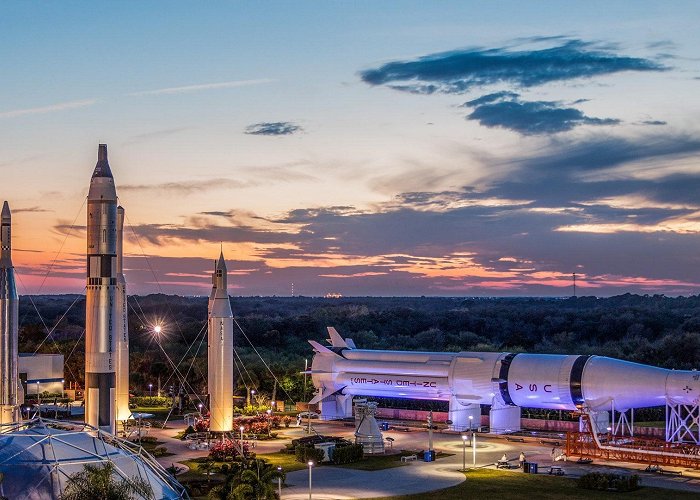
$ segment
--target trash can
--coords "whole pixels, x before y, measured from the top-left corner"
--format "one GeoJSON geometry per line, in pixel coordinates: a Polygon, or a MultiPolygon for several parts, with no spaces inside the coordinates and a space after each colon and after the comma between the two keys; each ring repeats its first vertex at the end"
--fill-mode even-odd
{"type": "Polygon", "coordinates": [[[382,431],[388,431],[389,429],[389,423],[387,422],[381,422],[380,427],[382,431]]]}
{"type": "Polygon", "coordinates": [[[538,464],[536,463],[529,463],[530,468],[529,473],[533,474],[537,474],[538,472],[538,464]]]}
{"type": "Polygon", "coordinates": [[[431,450],[429,451],[424,451],[424,461],[427,462],[431,462],[435,460],[435,450],[431,450]]]}
{"type": "Polygon", "coordinates": [[[532,465],[528,462],[524,462],[523,465],[523,469],[524,473],[530,473],[530,465],[532,465]]]}

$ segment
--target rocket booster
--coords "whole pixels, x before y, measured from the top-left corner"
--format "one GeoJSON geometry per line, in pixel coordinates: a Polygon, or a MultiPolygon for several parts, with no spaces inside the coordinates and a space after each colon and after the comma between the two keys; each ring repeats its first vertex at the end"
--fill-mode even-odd
{"type": "Polygon", "coordinates": [[[333,394],[450,401],[455,401],[462,405],[480,404],[568,410],[586,408],[593,411],[616,410],[664,405],[668,402],[697,405],[700,395],[700,372],[670,370],[601,356],[474,352],[453,353],[368,350],[355,349],[351,339],[344,339],[330,327],[331,348],[310,341],[316,352],[312,365],[312,380],[319,393],[311,402],[318,402],[333,394]]]}
{"type": "Polygon", "coordinates": [[[19,421],[19,407],[18,346],[18,299],[11,256],[11,213],[7,201],[5,201],[2,208],[0,226],[0,425],[19,421]]]}
{"type": "Polygon", "coordinates": [[[222,252],[216,264],[212,279],[213,285],[208,306],[208,379],[210,422],[210,431],[221,432],[231,431],[233,426],[233,316],[227,290],[227,269],[222,252]]]}
{"type": "Polygon", "coordinates": [[[116,421],[126,421],[132,413],[129,407],[129,344],[126,281],[123,272],[123,230],[125,214],[123,207],[117,206],[117,257],[116,270],[117,284],[116,307],[117,311],[115,344],[116,358],[115,366],[116,374],[116,421]]]}
{"type": "Polygon", "coordinates": [[[100,144],[97,163],[91,181],[88,195],[87,224],[87,261],[85,357],[85,397],[86,423],[114,434],[116,411],[116,342],[118,334],[118,318],[121,313],[118,309],[117,262],[117,199],[114,181],[108,161],[106,144],[100,144]]]}

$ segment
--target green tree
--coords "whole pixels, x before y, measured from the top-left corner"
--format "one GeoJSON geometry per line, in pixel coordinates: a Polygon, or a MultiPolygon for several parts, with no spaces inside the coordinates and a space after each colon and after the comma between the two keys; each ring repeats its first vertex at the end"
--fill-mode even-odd
{"type": "Polygon", "coordinates": [[[225,483],[212,489],[209,495],[209,500],[278,500],[276,480],[280,478],[284,481],[284,473],[279,471],[272,465],[262,460],[255,460],[248,463],[248,467],[239,469],[234,473],[228,476],[225,483]]]}
{"type": "Polygon", "coordinates": [[[105,500],[130,500],[136,498],[150,500],[154,498],[152,488],[143,480],[139,478],[114,478],[115,467],[110,461],[101,466],[86,464],[83,470],[69,476],[64,493],[60,496],[61,500],[92,500],[97,498],[105,500]]]}

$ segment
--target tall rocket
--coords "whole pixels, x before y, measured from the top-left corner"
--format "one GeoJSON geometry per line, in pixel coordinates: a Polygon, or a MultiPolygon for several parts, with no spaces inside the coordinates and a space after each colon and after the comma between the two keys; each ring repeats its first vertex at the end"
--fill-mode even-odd
{"type": "Polygon", "coordinates": [[[8,203],[5,201],[2,209],[0,227],[0,365],[0,425],[19,421],[18,380],[18,299],[11,256],[11,215],[8,203]]]}
{"type": "Polygon", "coordinates": [[[86,423],[111,433],[115,433],[116,403],[116,353],[119,317],[122,312],[118,310],[117,247],[117,197],[114,181],[107,157],[107,144],[100,144],[97,163],[91,179],[88,196],[87,223],[87,260],[85,358],[85,407],[86,423]]]}
{"type": "Polygon", "coordinates": [[[129,407],[129,344],[126,281],[123,272],[123,230],[125,214],[123,207],[117,206],[117,295],[116,300],[118,313],[116,319],[116,420],[119,422],[127,420],[131,414],[129,407]]]}
{"type": "Polygon", "coordinates": [[[224,432],[231,431],[233,426],[233,316],[227,290],[227,269],[222,251],[215,268],[212,279],[213,285],[208,306],[208,379],[210,422],[210,432],[224,432]]]}

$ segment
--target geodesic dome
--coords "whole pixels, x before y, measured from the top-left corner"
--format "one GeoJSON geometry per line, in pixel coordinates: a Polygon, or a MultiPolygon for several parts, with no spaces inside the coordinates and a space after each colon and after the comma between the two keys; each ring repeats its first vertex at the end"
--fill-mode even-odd
{"type": "Polygon", "coordinates": [[[17,423],[0,430],[0,471],[5,476],[0,486],[0,494],[12,499],[49,500],[58,499],[66,486],[69,476],[83,471],[86,464],[98,465],[110,462],[114,465],[114,478],[120,480],[139,478],[151,486],[154,499],[188,499],[187,492],[151,456],[140,447],[83,423],[65,422],[38,418],[25,422],[17,423]]]}

